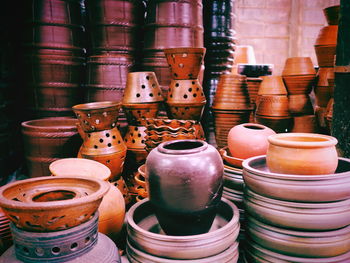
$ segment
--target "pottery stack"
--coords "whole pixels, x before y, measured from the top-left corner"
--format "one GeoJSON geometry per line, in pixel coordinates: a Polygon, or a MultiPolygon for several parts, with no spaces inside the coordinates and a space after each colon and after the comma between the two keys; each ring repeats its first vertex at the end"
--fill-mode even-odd
{"type": "Polygon", "coordinates": [[[293,119],[290,114],[289,109],[289,103],[287,94],[288,94],[281,76],[263,76],[262,78],[263,80],[260,86],[256,100],[257,108],[256,107],[255,118],[256,122],[266,126],[272,129],[277,133],[290,131],[293,125],[293,119]]]}
{"type": "Polygon", "coordinates": [[[162,94],[157,78],[154,72],[144,72],[136,72],[128,73],[126,86],[122,101],[122,106],[127,118],[128,125],[126,133],[124,137],[124,142],[127,148],[127,154],[123,176],[126,181],[134,202],[137,196],[144,196],[144,187],[142,187],[136,182],[135,178],[138,174],[138,168],[144,163],[149,152],[145,150],[146,144],[146,127],[144,121],[149,118],[152,119],[157,118],[158,113],[162,106],[164,100],[162,94]]]}
{"type": "Polygon", "coordinates": [[[310,57],[291,57],[286,59],[284,68],[282,73],[282,77],[288,93],[289,105],[289,110],[293,118],[293,128],[290,132],[303,132],[318,133],[318,128],[317,121],[309,94],[312,90],[314,86],[316,77],[316,71],[310,57]]]}
{"type": "Polygon", "coordinates": [[[318,73],[318,82],[314,90],[316,99],[315,113],[318,119],[318,123],[322,129],[323,133],[330,134],[331,132],[331,124],[332,116],[333,100],[332,100],[334,88],[334,69],[336,50],[338,30],[339,11],[340,5],[336,5],[334,6],[330,6],[324,9],[323,12],[329,25],[324,27],[320,30],[314,45],[318,63],[320,67],[318,73]]]}
{"type": "Polygon", "coordinates": [[[205,59],[205,69],[203,82],[204,92],[208,102],[203,115],[203,124],[207,139],[209,140],[210,136],[208,135],[211,133],[214,126],[213,114],[210,109],[212,105],[219,80],[220,75],[230,73],[232,69],[236,45],[235,18],[234,9],[235,11],[235,1],[229,0],[215,0],[213,1],[203,1],[204,44],[207,50],[207,53],[205,59]]]}
{"type": "Polygon", "coordinates": [[[0,256],[5,251],[13,244],[12,240],[12,236],[10,228],[10,221],[1,209],[0,210],[0,256]]]}
{"type": "Polygon", "coordinates": [[[183,0],[179,1],[173,0],[166,1],[160,0],[148,0],[146,6],[145,24],[143,29],[144,33],[144,41],[141,66],[142,70],[155,72],[164,96],[167,97],[167,92],[171,79],[168,64],[163,50],[167,48],[192,47],[203,48],[203,33],[202,10],[203,10],[202,1],[198,0],[183,0]]]}
{"type": "Polygon", "coordinates": [[[0,205],[6,215],[11,221],[10,226],[14,245],[5,251],[0,258],[0,262],[109,262],[121,262],[118,249],[111,239],[98,231],[98,207],[109,188],[109,184],[101,180],[76,176],[61,176],[59,177],[46,177],[26,179],[7,184],[0,189],[0,205]]]}
{"type": "Polygon", "coordinates": [[[227,146],[227,137],[230,129],[236,125],[248,122],[251,111],[252,110],[249,98],[247,87],[246,77],[242,75],[230,74],[222,74],[220,77],[212,108],[215,126],[215,138],[218,149],[227,146]]]}
{"type": "Polygon", "coordinates": [[[274,135],[275,141],[269,141],[280,149],[274,148],[273,153],[268,150],[267,155],[250,158],[243,162],[243,177],[246,187],[244,199],[247,218],[246,224],[248,239],[246,250],[246,255],[248,262],[259,262],[263,261],[276,262],[282,261],[291,262],[348,262],[350,258],[350,246],[347,241],[350,234],[349,206],[350,196],[347,190],[349,183],[350,159],[338,158],[335,148],[336,140],[330,136],[308,133],[286,133],[274,135]],[[305,163],[304,167],[299,166],[300,162],[305,163]],[[324,155],[328,156],[324,164],[324,155]],[[279,143],[275,140],[280,136],[279,143]],[[272,158],[278,154],[279,158],[272,158]],[[278,165],[280,171],[276,171],[278,165]]]}
{"type": "Polygon", "coordinates": [[[82,83],[83,83],[85,64],[85,38],[82,14],[82,7],[80,1],[36,0],[24,1],[24,6],[22,6],[24,23],[22,29],[21,47],[20,49],[23,55],[22,62],[23,81],[21,85],[23,89],[23,103],[25,110],[24,120],[60,116],[74,116],[71,107],[76,104],[82,102],[83,94],[82,83]]]}

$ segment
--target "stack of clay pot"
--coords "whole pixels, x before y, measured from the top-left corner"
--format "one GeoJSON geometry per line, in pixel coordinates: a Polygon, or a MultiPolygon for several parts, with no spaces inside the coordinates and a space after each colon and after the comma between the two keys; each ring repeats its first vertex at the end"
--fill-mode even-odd
{"type": "Polygon", "coordinates": [[[289,109],[294,121],[292,132],[303,132],[318,133],[318,128],[317,121],[311,100],[309,95],[314,85],[316,77],[316,71],[310,57],[291,57],[286,59],[282,75],[283,80],[288,92],[289,104],[289,109]]]}
{"type": "Polygon", "coordinates": [[[50,163],[59,159],[71,157],[75,157],[77,154],[81,145],[82,141],[78,133],[76,124],[78,120],[74,118],[66,117],[51,117],[49,118],[45,118],[26,121],[21,123],[21,128],[24,153],[26,169],[26,175],[30,177],[34,177],[49,176],[50,174],[49,167],[50,163]]]}
{"type": "Polygon", "coordinates": [[[246,77],[242,75],[230,74],[222,74],[220,78],[212,107],[212,111],[214,116],[215,128],[215,138],[217,146],[220,148],[227,146],[227,138],[229,131],[233,126],[248,122],[251,111],[252,110],[249,98],[247,87],[246,77]]]}
{"type": "Polygon", "coordinates": [[[133,72],[128,74],[127,82],[122,102],[122,106],[127,118],[128,124],[127,131],[124,137],[124,142],[127,148],[127,155],[124,172],[123,176],[127,183],[129,191],[133,198],[140,196],[140,192],[145,191],[138,186],[140,186],[134,178],[138,175],[138,168],[145,162],[148,152],[145,148],[146,146],[146,129],[144,120],[148,118],[152,119],[156,118],[164,100],[156,76],[154,72],[133,72]]]}
{"type": "Polygon", "coordinates": [[[198,0],[183,0],[179,1],[173,0],[166,1],[160,0],[147,0],[146,15],[144,29],[144,43],[142,55],[141,69],[147,71],[155,72],[164,96],[166,98],[170,80],[170,73],[163,49],[167,48],[184,47],[194,47],[203,48],[203,42],[202,1],[198,0]]]}
{"type": "Polygon", "coordinates": [[[0,188],[0,205],[6,215],[11,221],[10,226],[14,245],[7,250],[0,258],[0,262],[109,262],[121,262],[118,249],[111,239],[98,231],[98,221],[99,215],[97,211],[103,197],[109,189],[108,183],[98,179],[75,176],[57,176],[26,179],[11,183],[0,188]]]}
{"type": "Polygon", "coordinates": [[[22,6],[24,23],[22,28],[21,51],[23,55],[22,62],[23,65],[22,72],[23,103],[25,108],[24,120],[46,117],[61,116],[74,116],[71,107],[76,104],[82,102],[83,94],[82,84],[84,76],[85,60],[85,39],[82,15],[82,8],[79,1],[41,0],[30,0],[24,2],[24,6],[22,6]]]}
{"type": "MultiPolygon", "coordinates": [[[[280,169],[294,166],[299,168],[298,174],[275,172],[269,172],[269,152],[265,155],[251,158],[243,162],[243,176],[246,188],[244,198],[246,213],[247,246],[246,250],[247,262],[350,262],[350,245],[348,241],[350,237],[350,195],[348,189],[349,185],[350,159],[336,158],[336,151],[334,146],[335,160],[338,166],[335,172],[326,172],[329,163],[334,163],[334,154],[330,155],[322,149],[328,145],[328,140],[318,134],[305,133],[315,137],[316,143],[324,146],[312,149],[312,144],[305,138],[294,137],[291,150],[295,153],[279,152],[279,158],[275,158],[274,161],[286,158],[285,164],[279,164],[280,169]],[[307,168],[311,164],[318,168],[312,171],[307,168]],[[298,144],[310,144],[305,148],[298,148],[298,144]],[[297,165],[296,159],[307,166],[297,165]],[[322,158],[322,152],[327,154],[327,158],[322,158]],[[320,154],[314,153],[315,149],[320,154]],[[326,174],[321,174],[323,169],[326,174]],[[305,174],[299,174],[300,170],[305,174]]],[[[287,133],[277,135],[299,135],[303,133],[287,133]]],[[[288,145],[288,139],[284,138],[282,143],[288,145]]]]}
{"type": "Polygon", "coordinates": [[[13,244],[12,239],[12,235],[10,229],[10,222],[6,215],[4,213],[0,207],[0,255],[5,251],[13,244]]]}
{"type": "Polygon", "coordinates": [[[272,129],[277,133],[282,132],[286,132],[290,131],[293,125],[293,119],[290,114],[289,109],[288,94],[284,84],[281,76],[263,76],[262,78],[263,80],[260,86],[256,100],[257,107],[255,113],[255,118],[256,122],[264,125],[272,129]]]}
{"type": "Polygon", "coordinates": [[[127,149],[117,125],[119,113],[121,106],[121,102],[106,101],[101,102],[96,102],[74,105],[73,110],[78,120],[77,126],[83,142],[77,155],[80,158],[84,158],[97,161],[107,166],[111,171],[111,176],[109,177],[109,181],[116,185],[123,195],[126,203],[130,203],[130,197],[124,180],[121,175],[123,170],[127,149]]]}

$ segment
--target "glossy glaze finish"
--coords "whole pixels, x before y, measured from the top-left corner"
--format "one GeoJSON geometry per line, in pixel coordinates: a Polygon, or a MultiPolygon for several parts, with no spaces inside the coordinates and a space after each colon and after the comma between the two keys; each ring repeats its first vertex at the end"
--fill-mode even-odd
{"type": "Polygon", "coordinates": [[[223,164],[219,152],[212,146],[203,141],[195,140],[176,140],[162,143],[156,148],[151,151],[146,161],[146,180],[148,180],[150,201],[156,208],[156,214],[161,226],[167,234],[176,235],[187,235],[204,233],[208,231],[212,223],[216,213],[216,207],[220,200],[222,194],[223,180],[223,164]]]}

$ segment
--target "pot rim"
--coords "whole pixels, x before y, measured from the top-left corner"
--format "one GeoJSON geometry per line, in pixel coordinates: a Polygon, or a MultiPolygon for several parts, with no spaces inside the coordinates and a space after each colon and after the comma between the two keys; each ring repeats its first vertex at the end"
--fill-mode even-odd
{"type": "Polygon", "coordinates": [[[121,102],[113,101],[103,101],[99,102],[94,102],[79,104],[73,106],[72,108],[73,110],[82,111],[100,110],[104,109],[113,108],[117,108],[121,106],[121,102]]]}
{"type": "Polygon", "coordinates": [[[73,130],[77,130],[76,125],[77,119],[72,117],[49,117],[47,118],[37,119],[25,121],[21,123],[22,129],[31,130],[46,130],[44,131],[51,130],[55,131],[58,130],[63,130],[65,131],[66,129],[73,130]],[[35,124],[46,122],[44,121],[49,121],[49,122],[53,121],[58,125],[54,126],[38,125],[35,124]],[[63,122],[72,122],[72,125],[67,124],[63,125],[58,124],[62,121],[63,122]]]}
{"type": "Polygon", "coordinates": [[[314,133],[281,133],[277,134],[271,135],[268,138],[269,143],[275,146],[293,148],[321,148],[334,146],[339,142],[336,138],[332,136],[314,133]],[[310,141],[303,141],[297,140],[303,138],[310,139],[310,141]]]}
{"type": "Polygon", "coordinates": [[[166,141],[158,145],[157,150],[158,148],[158,151],[165,154],[176,155],[192,154],[200,152],[206,150],[208,147],[208,143],[204,142],[206,141],[191,139],[182,139],[178,140],[166,141]],[[193,145],[198,144],[198,146],[186,149],[171,149],[165,148],[168,146],[173,144],[188,144],[189,146],[193,145]]]}

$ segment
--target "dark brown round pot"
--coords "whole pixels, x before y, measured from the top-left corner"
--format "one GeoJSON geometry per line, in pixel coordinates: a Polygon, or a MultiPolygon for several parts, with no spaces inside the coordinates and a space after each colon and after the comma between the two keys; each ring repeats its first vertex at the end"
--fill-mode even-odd
{"type": "Polygon", "coordinates": [[[148,184],[149,194],[150,201],[155,207],[158,220],[165,233],[171,235],[189,235],[200,234],[208,232],[216,215],[217,210],[217,206],[221,199],[223,187],[223,163],[219,153],[214,147],[203,141],[195,140],[176,140],[162,143],[156,148],[151,151],[146,161],[146,180],[148,184]]]}

